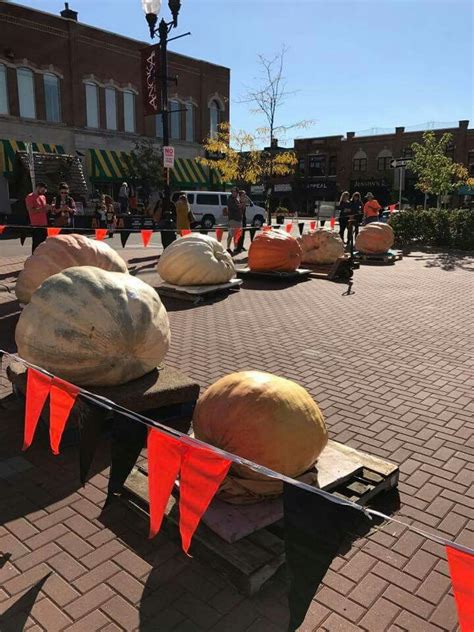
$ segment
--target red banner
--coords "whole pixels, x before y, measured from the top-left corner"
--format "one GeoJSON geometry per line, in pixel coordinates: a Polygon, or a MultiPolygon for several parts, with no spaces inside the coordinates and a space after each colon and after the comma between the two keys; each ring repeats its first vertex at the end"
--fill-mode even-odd
{"type": "Polygon", "coordinates": [[[389,205],[388,208],[390,213],[394,213],[393,212],[396,208],[398,204],[397,203],[395,204],[389,205]]]}
{"type": "Polygon", "coordinates": [[[447,545],[446,550],[453,591],[457,607],[459,624],[461,632],[472,632],[474,629],[474,556],[447,545]]]}
{"type": "Polygon", "coordinates": [[[96,240],[100,240],[100,241],[104,240],[107,234],[108,230],[109,229],[103,228],[98,228],[96,229],[95,230],[95,236],[96,240]]]}
{"type": "Polygon", "coordinates": [[[24,435],[23,450],[26,450],[32,443],[40,415],[50,391],[52,382],[52,378],[31,368],[27,368],[27,383],[25,413],[25,420],[24,435]]]}
{"type": "Polygon", "coordinates": [[[141,229],[141,234],[142,240],[144,247],[147,247],[153,234],[153,230],[149,229],[143,229],[142,231],[141,229]]]}
{"type": "Polygon", "coordinates": [[[63,432],[73,406],[79,392],[78,388],[70,383],[55,377],[52,384],[50,394],[50,443],[52,451],[55,455],[59,454],[59,448],[63,432]]]}
{"type": "Polygon", "coordinates": [[[59,227],[48,227],[47,230],[47,236],[49,237],[58,236],[62,229],[59,227]]]}
{"type": "Polygon", "coordinates": [[[143,107],[145,116],[158,114],[161,110],[161,95],[158,89],[158,84],[157,77],[159,74],[159,45],[153,45],[141,50],[141,67],[142,79],[143,107]]]}

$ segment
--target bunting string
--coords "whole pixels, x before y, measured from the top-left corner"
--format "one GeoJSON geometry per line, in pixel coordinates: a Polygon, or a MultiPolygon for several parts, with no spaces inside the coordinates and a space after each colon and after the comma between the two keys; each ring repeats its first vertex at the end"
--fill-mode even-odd
{"type": "MultiPolygon", "coordinates": [[[[287,476],[222,449],[180,432],[141,414],[130,410],[104,397],[91,392],[84,388],[71,385],[77,393],[85,399],[108,410],[113,410],[132,420],[159,431],[169,436],[179,437],[184,444],[209,450],[222,457],[238,465],[243,465],[260,474],[293,485],[310,493],[317,494],[336,504],[351,507],[365,514],[368,518],[377,517],[389,522],[394,522],[432,541],[470,555],[474,555],[474,549],[455,542],[436,534],[428,532],[371,508],[362,506],[352,501],[341,498],[331,493],[287,476]]],[[[42,368],[30,363],[17,355],[0,349],[0,355],[21,363],[25,366],[33,369],[59,382],[59,378],[42,368]]]]}

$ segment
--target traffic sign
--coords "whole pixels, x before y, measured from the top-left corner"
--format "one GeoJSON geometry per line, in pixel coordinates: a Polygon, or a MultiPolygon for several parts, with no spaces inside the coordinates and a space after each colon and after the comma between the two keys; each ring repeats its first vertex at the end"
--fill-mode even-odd
{"type": "Polygon", "coordinates": [[[174,167],[175,153],[174,147],[170,146],[163,146],[163,167],[166,168],[173,169],[174,167]]]}
{"type": "Polygon", "coordinates": [[[410,163],[411,159],[405,159],[396,159],[392,160],[390,164],[391,168],[402,168],[406,167],[410,163]]]}

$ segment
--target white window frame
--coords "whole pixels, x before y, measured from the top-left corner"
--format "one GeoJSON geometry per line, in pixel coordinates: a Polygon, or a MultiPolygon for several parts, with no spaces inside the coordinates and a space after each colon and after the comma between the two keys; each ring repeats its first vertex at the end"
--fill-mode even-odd
{"type": "Polygon", "coordinates": [[[45,73],[43,77],[44,92],[45,98],[45,107],[46,121],[54,123],[60,123],[62,118],[61,111],[61,101],[60,80],[58,76],[52,73],[45,73]],[[46,95],[46,83],[48,78],[54,78],[56,82],[57,94],[57,119],[51,118],[48,115],[48,109],[46,95]]]}
{"type": "Polygon", "coordinates": [[[129,90],[123,90],[123,105],[124,127],[124,131],[131,133],[135,133],[136,131],[135,100],[135,93],[129,90]],[[131,104],[131,116],[127,117],[127,113],[128,109],[127,104],[127,97],[129,97],[129,107],[131,104]],[[128,120],[131,120],[131,125],[128,125],[128,120]]]}
{"type": "Polygon", "coordinates": [[[194,127],[194,119],[195,121],[194,112],[194,105],[190,100],[186,104],[186,117],[185,115],[186,123],[186,131],[185,140],[188,142],[194,142],[195,138],[194,127]]]}
{"type": "Polygon", "coordinates": [[[100,126],[99,96],[99,86],[93,82],[89,81],[84,83],[85,96],[86,112],[86,127],[93,129],[98,129],[100,126]],[[88,92],[88,88],[94,88],[95,92],[96,121],[91,121],[89,104],[90,106],[93,103],[89,101],[88,92]]]}
{"type": "Polygon", "coordinates": [[[106,129],[114,131],[118,130],[117,121],[117,92],[115,88],[110,86],[105,86],[105,101],[106,123],[106,129]]]}
{"type": "Polygon", "coordinates": [[[0,114],[8,115],[9,113],[8,85],[7,80],[7,68],[4,64],[0,64],[0,114]]]}
{"type": "MultiPolygon", "coordinates": [[[[18,67],[16,70],[17,76],[18,96],[20,116],[23,118],[36,119],[35,85],[35,79],[33,71],[31,69],[24,67],[18,67]],[[22,83],[20,80],[21,77],[30,81],[31,90],[31,94],[27,95],[31,101],[26,105],[24,97],[22,99],[22,83]]],[[[23,86],[24,88],[27,84],[25,82],[23,86]]]]}

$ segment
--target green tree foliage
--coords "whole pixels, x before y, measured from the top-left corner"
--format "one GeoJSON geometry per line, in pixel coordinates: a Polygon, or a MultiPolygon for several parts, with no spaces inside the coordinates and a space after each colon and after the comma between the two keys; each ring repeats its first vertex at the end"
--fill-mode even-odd
{"type": "Polygon", "coordinates": [[[162,152],[162,147],[150,139],[142,138],[137,140],[131,154],[128,177],[133,184],[143,187],[145,193],[148,194],[153,190],[162,188],[164,182],[162,152]]]}

